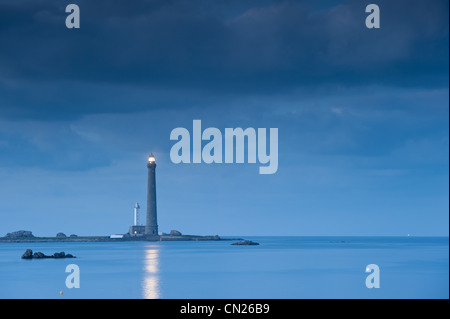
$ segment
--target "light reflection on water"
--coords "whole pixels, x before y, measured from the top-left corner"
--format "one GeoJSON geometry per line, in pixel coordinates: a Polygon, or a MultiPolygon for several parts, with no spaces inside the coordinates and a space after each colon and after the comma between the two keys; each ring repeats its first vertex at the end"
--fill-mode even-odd
{"type": "Polygon", "coordinates": [[[155,246],[149,246],[149,248],[145,250],[144,263],[143,293],[143,298],[148,299],[156,299],[161,298],[160,288],[159,265],[159,247],[155,246]]]}

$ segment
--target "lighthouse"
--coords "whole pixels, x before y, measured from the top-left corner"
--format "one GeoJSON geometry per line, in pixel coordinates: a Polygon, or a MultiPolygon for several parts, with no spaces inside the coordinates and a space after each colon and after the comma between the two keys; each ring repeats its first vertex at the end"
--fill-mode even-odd
{"type": "Polygon", "coordinates": [[[156,193],[156,184],[155,175],[156,163],[155,158],[152,153],[148,158],[147,168],[148,168],[147,198],[146,226],[145,227],[145,235],[150,236],[157,236],[158,234],[157,216],[156,193]]]}
{"type": "Polygon", "coordinates": [[[140,207],[139,203],[136,203],[134,207],[134,221],[133,225],[129,227],[129,235],[134,237],[135,236],[144,236],[145,232],[145,226],[141,225],[139,217],[140,211],[139,213],[140,207]]]}
{"type": "Polygon", "coordinates": [[[135,204],[134,213],[134,226],[136,226],[140,225],[139,220],[139,211],[140,207],[138,203],[135,204]]]}

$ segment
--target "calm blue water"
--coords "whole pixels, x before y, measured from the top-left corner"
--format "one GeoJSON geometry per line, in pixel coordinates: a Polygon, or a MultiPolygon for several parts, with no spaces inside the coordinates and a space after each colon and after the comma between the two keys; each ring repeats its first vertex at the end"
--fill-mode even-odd
{"type": "Polygon", "coordinates": [[[0,243],[0,298],[225,298],[449,298],[449,238],[383,237],[244,237],[259,242],[261,246],[230,246],[231,242],[160,242],[84,243],[0,243]],[[21,254],[28,248],[50,254],[61,251],[75,255],[76,259],[21,260],[21,254]],[[377,264],[380,268],[380,289],[368,289],[365,285],[366,276],[365,267],[370,264],[377,264]],[[80,270],[80,288],[68,289],[65,285],[67,264],[76,263],[80,270]]]}

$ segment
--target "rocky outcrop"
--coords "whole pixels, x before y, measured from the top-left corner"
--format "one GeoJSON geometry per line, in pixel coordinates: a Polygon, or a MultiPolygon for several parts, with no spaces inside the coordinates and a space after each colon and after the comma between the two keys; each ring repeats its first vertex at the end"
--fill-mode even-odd
{"type": "Polygon", "coordinates": [[[181,236],[182,234],[182,233],[176,230],[171,230],[170,233],[170,235],[175,236],[181,236]]]}
{"type": "Polygon", "coordinates": [[[24,259],[31,259],[33,258],[33,254],[31,249],[27,249],[24,254],[23,254],[21,258],[24,259]]]}
{"type": "Polygon", "coordinates": [[[31,249],[27,249],[21,258],[24,259],[34,259],[53,258],[77,258],[71,254],[65,254],[65,252],[56,252],[52,255],[49,256],[44,254],[41,252],[35,252],[34,255],[31,249]]]}
{"type": "Polygon", "coordinates": [[[33,258],[49,258],[49,256],[47,256],[41,252],[36,252],[33,254],[33,258]]]}
{"type": "Polygon", "coordinates": [[[64,233],[60,232],[56,234],[56,237],[59,238],[66,238],[67,237],[64,233]]]}
{"type": "Polygon", "coordinates": [[[59,253],[55,252],[53,256],[55,258],[64,258],[65,256],[65,252],[61,252],[59,253]]]}
{"type": "Polygon", "coordinates": [[[11,233],[7,233],[5,237],[5,238],[12,239],[30,238],[33,238],[34,236],[31,231],[20,230],[11,233]]]}
{"type": "Polygon", "coordinates": [[[240,241],[230,244],[233,245],[259,245],[259,243],[247,240],[243,240],[245,241],[240,241]]]}
{"type": "Polygon", "coordinates": [[[58,252],[54,253],[53,258],[76,258],[71,254],[65,254],[65,252],[56,253],[58,252]]]}

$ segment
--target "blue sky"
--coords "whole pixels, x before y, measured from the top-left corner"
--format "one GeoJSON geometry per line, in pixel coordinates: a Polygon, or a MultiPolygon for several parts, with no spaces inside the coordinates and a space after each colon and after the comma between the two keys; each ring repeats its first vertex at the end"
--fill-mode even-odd
{"type": "Polygon", "coordinates": [[[448,77],[448,1],[378,1],[381,11],[381,30],[365,29],[365,1],[226,1],[137,1],[131,6],[123,1],[78,1],[82,14],[80,30],[65,29],[65,2],[43,1],[0,1],[0,235],[19,229],[32,230],[35,235],[53,235],[61,231],[67,234],[100,235],[126,232],[133,219],[133,205],[138,201],[145,210],[146,158],[151,151],[157,158],[157,190],[160,231],[175,229],[192,234],[251,235],[448,235],[449,104],[448,77]],[[202,119],[202,127],[216,127],[222,131],[227,127],[276,127],[279,131],[279,169],[275,175],[258,175],[258,164],[173,164],[168,156],[173,143],[169,138],[172,129],[183,126],[191,131],[193,119],[202,119]]]}

